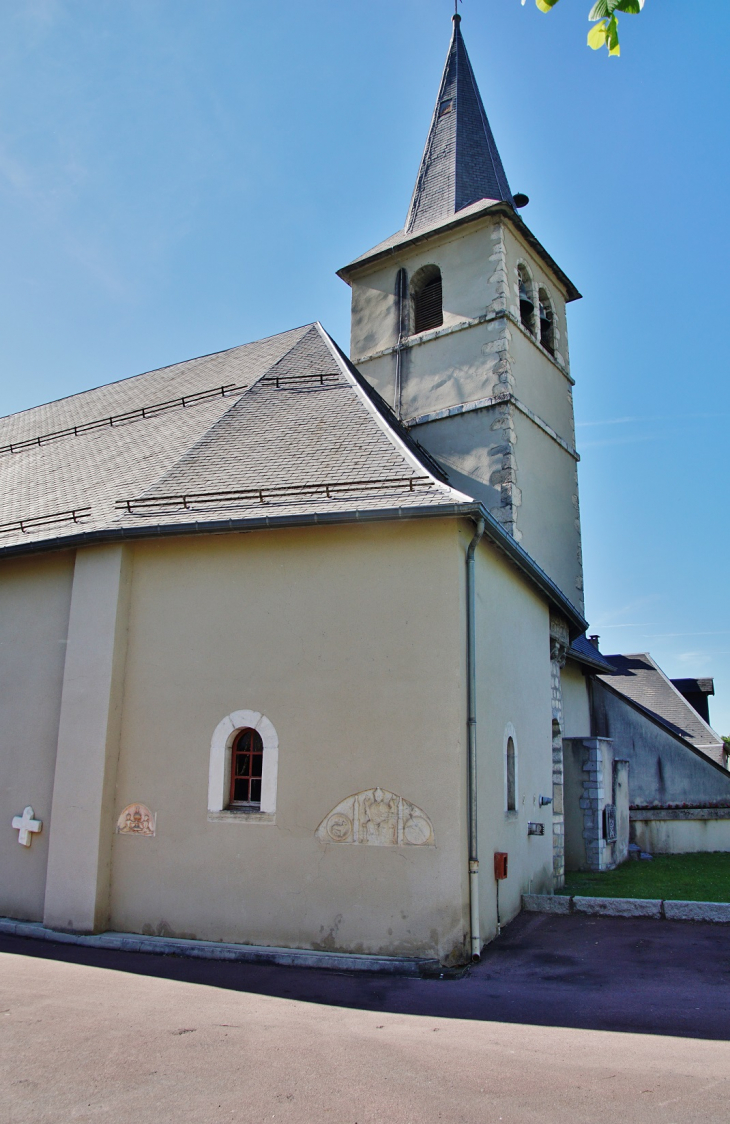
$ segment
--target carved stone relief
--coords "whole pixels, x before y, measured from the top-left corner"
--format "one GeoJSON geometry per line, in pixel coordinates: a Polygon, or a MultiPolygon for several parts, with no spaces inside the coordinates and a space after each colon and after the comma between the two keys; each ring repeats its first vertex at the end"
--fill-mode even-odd
{"type": "Polygon", "coordinates": [[[357,793],[340,802],[322,821],[316,831],[316,837],[323,842],[334,843],[365,844],[377,846],[409,846],[436,845],[431,820],[421,809],[398,795],[378,787],[357,793]]]}
{"type": "Polygon", "coordinates": [[[144,804],[134,803],[124,808],[117,819],[116,833],[146,836],[156,836],[156,817],[144,804]]]}

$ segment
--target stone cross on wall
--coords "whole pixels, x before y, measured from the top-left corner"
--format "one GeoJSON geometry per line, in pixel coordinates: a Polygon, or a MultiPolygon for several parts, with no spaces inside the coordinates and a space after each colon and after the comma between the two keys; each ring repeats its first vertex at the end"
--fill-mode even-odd
{"type": "Polygon", "coordinates": [[[31,846],[31,833],[39,833],[42,828],[42,821],[34,819],[34,814],[32,806],[27,806],[24,810],[22,816],[15,816],[12,820],[12,827],[19,831],[18,843],[26,847],[31,846]]]}

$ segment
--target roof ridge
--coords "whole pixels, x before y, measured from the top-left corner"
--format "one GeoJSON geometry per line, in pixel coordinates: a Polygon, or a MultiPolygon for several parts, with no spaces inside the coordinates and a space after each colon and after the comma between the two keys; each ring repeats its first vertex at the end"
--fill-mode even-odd
{"type": "Polygon", "coordinates": [[[360,392],[366,404],[370,406],[383,430],[391,440],[403,446],[400,451],[419,468],[425,469],[440,487],[448,490],[449,494],[473,503],[473,498],[455,488],[449,483],[446,473],[416,441],[395,415],[383,398],[358,370],[344,353],[318,320],[315,325],[347,377],[351,379],[356,390],[360,392]]]}
{"type": "Polygon", "coordinates": [[[175,398],[148,404],[115,414],[109,414],[57,430],[48,431],[29,438],[22,438],[0,446],[0,454],[20,452],[41,447],[66,437],[82,436],[97,429],[114,428],[115,424],[129,424],[141,420],[150,420],[171,409],[182,407],[187,408],[218,397],[228,397],[232,394],[247,389],[248,385],[231,383],[198,391],[192,391],[175,398]]]}
{"type": "Polygon", "coordinates": [[[649,656],[656,669],[677,698],[681,700],[683,707],[688,709],[691,714],[695,718],[714,736],[715,740],[713,743],[707,743],[712,745],[722,744],[721,738],[714,730],[695,709],[675,686],[660,666],[649,656]]]}
{"type": "Polygon", "coordinates": [[[244,398],[258,387],[261,381],[265,377],[299,346],[307,337],[316,325],[312,323],[304,326],[307,330],[298,338],[286,352],[247,385],[242,394],[235,398],[228,409],[218,416],[198,437],[159,477],[145,488],[145,495],[147,495],[159,486],[161,482],[176,470],[188,457],[192,456],[207,439],[212,432],[232,413],[244,398]]]}
{"type": "MultiPolygon", "coordinates": [[[[617,653],[605,657],[614,667],[614,672],[607,672],[600,678],[612,679],[615,675],[616,679],[625,679],[626,675],[619,665],[612,663],[613,660],[623,660],[639,659],[645,660],[649,670],[656,672],[661,680],[670,690],[672,697],[681,704],[681,711],[691,719],[693,725],[712,735],[714,741],[697,743],[702,746],[718,746],[722,744],[721,738],[716,732],[674,685],[671,680],[649,652],[639,653],[617,653]]],[[[659,720],[668,727],[673,727],[677,730],[685,729],[685,736],[691,738],[691,726],[687,723],[682,727],[646,703],[635,701],[649,712],[656,715],[659,720]]],[[[624,697],[631,699],[631,695],[626,693],[617,685],[615,689],[624,697]]]]}
{"type": "Polygon", "coordinates": [[[192,363],[228,354],[238,350],[267,342],[281,336],[311,328],[314,322],[289,329],[227,348],[221,350],[203,354],[153,368],[78,391],[4,415],[0,415],[0,423],[8,421],[13,418],[18,418],[25,414],[77,398],[142,377],[146,375],[153,375],[192,363]]]}

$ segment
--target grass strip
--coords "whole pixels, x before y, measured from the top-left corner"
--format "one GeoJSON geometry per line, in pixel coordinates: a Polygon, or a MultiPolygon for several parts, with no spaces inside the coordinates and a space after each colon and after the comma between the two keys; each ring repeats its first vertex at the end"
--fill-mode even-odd
{"type": "Polygon", "coordinates": [[[730,853],[715,852],[655,856],[652,860],[630,860],[610,872],[567,872],[565,887],[557,892],[566,895],[720,902],[730,902],[730,853]]]}

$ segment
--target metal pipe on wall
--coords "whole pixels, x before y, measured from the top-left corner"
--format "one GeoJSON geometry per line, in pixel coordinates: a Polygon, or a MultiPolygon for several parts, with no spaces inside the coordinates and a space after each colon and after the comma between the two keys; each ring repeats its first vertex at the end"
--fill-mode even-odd
{"type": "Polygon", "coordinates": [[[468,736],[468,771],[467,790],[469,825],[469,880],[470,902],[470,944],[472,960],[480,960],[481,944],[478,877],[479,873],[477,814],[476,668],[476,627],[475,566],[475,551],[485,531],[485,520],[481,516],[476,522],[475,533],[467,550],[466,561],[467,635],[467,714],[468,736]]]}
{"type": "Polygon", "coordinates": [[[407,297],[408,282],[405,268],[399,268],[396,277],[396,306],[397,328],[397,342],[395,352],[395,359],[394,412],[397,418],[401,418],[402,401],[403,357],[403,339],[408,334],[407,297]]]}

